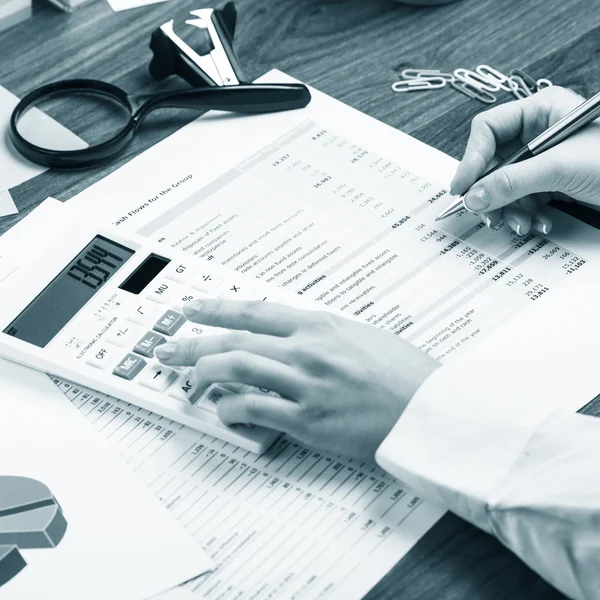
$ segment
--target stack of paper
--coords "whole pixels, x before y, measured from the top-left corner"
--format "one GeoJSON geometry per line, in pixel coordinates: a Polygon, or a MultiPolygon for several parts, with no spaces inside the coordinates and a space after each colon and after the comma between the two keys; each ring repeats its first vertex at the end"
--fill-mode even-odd
{"type": "Polygon", "coordinates": [[[32,13],[31,4],[31,0],[0,0],[0,32],[31,17],[32,13]]]}
{"type": "MultiPolygon", "coordinates": [[[[595,395],[597,386],[597,311],[589,300],[597,289],[600,242],[599,232],[555,211],[552,235],[518,237],[502,224],[490,232],[474,215],[457,216],[438,225],[434,221],[456,161],[314,90],[312,102],[305,110],[233,119],[211,114],[185,127],[63,206],[50,202],[27,217],[27,233],[18,232],[0,244],[0,272],[9,273],[32,239],[41,244],[54,218],[110,223],[120,233],[140,234],[165,246],[192,253],[315,301],[315,306],[351,315],[395,332],[446,363],[468,348],[475,370],[500,363],[519,389],[575,409],[595,395]],[[518,343],[524,330],[535,343],[518,343]]],[[[363,597],[444,513],[370,461],[348,459],[304,447],[285,435],[261,457],[103,394],[55,378],[60,389],[214,561],[217,569],[187,584],[185,590],[207,600],[351,600],[363,597]]],[[[265,79],[271,82],[292,81],[275,71],[265,79]]],[[[47,481],[62,496],[67,490],[47,481]]]]}

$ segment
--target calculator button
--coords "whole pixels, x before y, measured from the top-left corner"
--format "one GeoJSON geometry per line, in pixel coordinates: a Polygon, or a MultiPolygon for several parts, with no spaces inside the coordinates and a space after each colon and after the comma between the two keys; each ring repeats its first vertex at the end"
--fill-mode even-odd
{"type": "Polygon", "coordinates": [[[221,335],[230,332],[227,329],[209,326],[192,322],[193,321],[186,321],[177,332],[177,338],[191,338],[199,336],[221,335]]]}
{"type": "Polygon", "coordinates": [[[231,391],[237,394],[242,394],[249,390],[249,386],[245,384],[233,382],[227,383],[221,383],[220,385],[227,390],[231,391]]]}
{"type": "Polygon", "coordinates": [[[140,385],[159,392],[163,392],[178,378],[178,374],[173,370],[158,364],[155,364],[144,370],[138,381],[140,385]]]}
{"type": "Polygon", "coordinates": [[[207,294],[191,288],[185,291],[178,294],[173,297],[171,302],[172,306],[175,310],[181,311],[186,304],[190,303],[190,302],[210,297],[207,294]]]}
{"type": "Polygon", "coordinates": [[[221,284],[224,278],[223,273],[216,268],[213,269],[209,268],[201,268],[196,274],[192,281],[192,287],[197,290],[209,294],[213,293],[221,284]]]}
{"type": "Polygon", "coordinates": [[[108,344],[98,345],[97,348],[92,349],[88,352],[89,356],[85,359],[87,364],[96,368],[103,369],[113,365],[118,361],[120,353],[122,352],[118,347],[108,344]]]}
{"type": "Polygon", "coordinates": [[[264,388],[259,388],[252,386],[246,386],[245,393],[259,394],[263,394],[276,397],[279,397],[279,394],[268,389],[264,388]]]}
{"type": "Polygon", "coordinates": [[[186,402],[191,403],[195,402],[193,386],[193,377],[192,372],[188,370],[179,376],[176,382],[170,387],[168,394],[171,397],[186,402]]]}
{"type": "Polygon", "coordinates": [[[146,325],[153,322],[158,316],[161,310],[160,306],[153,302],[145,301],[147,302],[134,303],[130,312],[126,316],[127,320],[140,325],[146,325]]]}
{"type": "Polygon", "coordinates": [[[217,414],[217,408],[221,400],[227,395],[231,395],[233,392],[225,389],[219,385],[213,384],[201,396],[196,404],[196,406],[214,414],[217,414]]]}
{"type": "Polygon", "coordinates": [[[165,304],[170,303],[171,299],[180,286],[171,280],[164,279],[156,282],[150,285],[147,290],[146,297],[148,299],[158,303],[165,304]]]}
{"type": "Polygon", "coordinates": [[[264,289],[259,289],[257,286],[253,285],[249,279],[232,279],[228,278],[216,289],[215,293],[219,298],[237,300],[261,300],[265,297],[264,289]]]}
{"type": "Polygon", "coordinates": [[[166,339],[161,335],[153,331],[149,331],[136,343],[133,349],[135,352],[149,358],[154,357],[154,349],[161,344],[166,343],[166,339]]]}
{"type": "Polygon", "coordinates": [[[142,329],[124,321],[119,320],[118,324],[113,326],[111,329],[111,333],[107,336],[107,341],[114,345],[121,347],[130,346],[139,336],[142,329]]]}
{"type": "Polygon", "coordinates": [[[182,262],[174,261],[164,273],[165,277],[173,281],[180,283],[184,283],[190,280],[195,272],[199,269],[199,264],[186,263],[182,262]]]}
{"type": "Polygon", "coordinates": [[[133,380],[147,364],[145,360],[139,356],[129,353],[119,362],[113,371],[114,374],[127,380],[133,380]]]}
{"type": "Polygon", "coordinates": [[[158,332],[166,335],[171,336],[178,331],[186,320],[183,314],[171,309],[163,314],[154,325],[153,329],[158,332]]]}

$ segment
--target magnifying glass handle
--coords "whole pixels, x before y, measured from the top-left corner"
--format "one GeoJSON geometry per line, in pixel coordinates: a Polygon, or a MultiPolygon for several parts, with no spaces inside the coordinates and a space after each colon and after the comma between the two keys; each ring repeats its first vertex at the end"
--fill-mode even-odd
{"type": "Polygon", "coordinates": [[[215,87],[171,92],[151,96],[137,111],[134,117],[138,121],[142,119],[150,112],[158,108],[183,108],[196,109],[201,111],[214,110],[248,114],[283,111],[303,108],[311,101],[311,93],[304,84],[251,84],[242,85],[215,87]]]}

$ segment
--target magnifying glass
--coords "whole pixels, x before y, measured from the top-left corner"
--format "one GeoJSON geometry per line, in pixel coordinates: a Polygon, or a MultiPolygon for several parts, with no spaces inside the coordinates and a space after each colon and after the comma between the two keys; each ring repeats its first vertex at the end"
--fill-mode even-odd
{"type": "Polygon", "coordinates": [[[10,121],[9,135],[17,151],[29,160],[42,166],[67,169],[90,167],[107,162],[124,149],[136,134],[145,117],[152,111],[162,108],[194,109],[200,112],[215,110],[246,114],[264,113],[304,108],[312,100],[308,88],[302,84],[258,84],[210,87],[147,95],[130,95],[116,86],[96,80],[77,79],[56,82],[41,87],[25,96],[15,108],[10,121]],[[57,135],[56,128],[43,127],[43,120],[51,116],[77,135],[57,135]]]}

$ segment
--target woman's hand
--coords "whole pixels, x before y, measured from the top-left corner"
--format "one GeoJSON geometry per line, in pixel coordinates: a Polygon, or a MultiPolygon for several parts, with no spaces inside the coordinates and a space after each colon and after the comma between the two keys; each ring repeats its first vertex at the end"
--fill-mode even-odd
{"type": "Polygon", "coordinates": [[[277,392],[278,397],[257,391],[223,398],[218,407],[219,416],[225,424],[253,423],[289,433],[301,442],[319,449],[356,457],[373,458],[378,447],[391,430],[418,388],[439,365],[433,358],[388,331],[323,312],[303,311],[265,302],[241,302],[210,299],[190,304],[185,310],[186,318],[196,323],[236,330],[225,334],[184,339],[160,346],[155,353],[164,364],[194,367],[195,389],[202,389],[213,383],[236,382],[277,392]]]}
{"type": "Polygon", "coordinates": [[[469,141],[462,161],[451,184],[451,193],[457,195],[467,192],[464,203],[468,209],[482,214],[483,221],[491,228],[503,220],[519,234],[524,235],[531,231],[541,234],[549,233],[552,225],[550,217],[543,207],[552,199],[573,200],[596,207],[600,206],[600,122],[595,122],[553,148],[533,158],[505,167],[474,183],[488,168],[529,142],[581,103],[584,99],[571,91],[560,87],[549,87],[523,100],[507,103],[477,115],[473,121],[469,141]]]}

